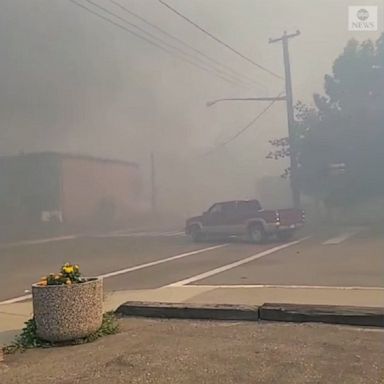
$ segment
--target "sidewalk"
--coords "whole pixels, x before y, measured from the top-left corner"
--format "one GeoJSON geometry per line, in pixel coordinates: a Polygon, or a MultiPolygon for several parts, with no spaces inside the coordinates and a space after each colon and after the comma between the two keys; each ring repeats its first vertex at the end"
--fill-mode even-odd
{"type": "Polygon", "coordinates": [[[315,324],[229,322],[215,321],[165,320],[122,318],[120,322],[120,333],[100,339],[93,343],[61,348],[31,350],[24,353],[7,356],[2,368],[0,363],[0,383],[5,384],[39,384],[43,383],[98,384],[119,384],[124,383],[147,384],[193,384],[197,383],[216,384],[274,384],[278,383],[291,384],[325,383],[330,384],[383,384],[384,365],[382,357],[384,331],[376,329],[315,324]]]}
{"type": "MultiPolygon", "coordinates": [[[[105,292],[104,311],[116,310],[120,305],[128,301],[176,303],[211,304],[226,304],[261,305],[265,303],[277,303],[333,305],[368,307],[384,307],[384,288],[374,288],[348,289],[321,287],[308,288],[296,287],[255,287],[237,286],[233,287],[195,286],[184,286],[180,287],[167,287],[156,289],[105,292]]],[[[32,317],[32,305],[31,301],[0,305],[0,346],[9,343],[20,330],[26,321],[32,317]]]]}

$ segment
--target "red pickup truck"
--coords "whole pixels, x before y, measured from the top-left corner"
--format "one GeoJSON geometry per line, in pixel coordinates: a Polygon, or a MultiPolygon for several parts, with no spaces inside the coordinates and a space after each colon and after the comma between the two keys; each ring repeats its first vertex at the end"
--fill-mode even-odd
{"type": "Polygon", "coordinates": [[[227,237],[236,236],[246,236],[248,240],[254,243],[260,243],[264,241],[269,237],[275,236],[280,240],[287,240],[291,238],[296,230],[304,224],[304,211],[297,209],[289,209],[267,210],[263,210],[258,200],[243,200],[241,201],[232,201],[216,203],[200,216],[191,218],[186,221],[186,234],[191,236],[194,241],[200,241],[213,236],[227,237]]]}

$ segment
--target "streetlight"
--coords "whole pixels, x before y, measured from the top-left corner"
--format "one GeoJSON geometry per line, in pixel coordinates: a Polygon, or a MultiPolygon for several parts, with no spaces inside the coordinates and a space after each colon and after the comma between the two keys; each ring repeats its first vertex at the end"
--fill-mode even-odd
{"type": "Polygon", "coordinates": [[[210,107],[217,103],[225,101],[285,101],[287,97],[283,96],[278,96],[280,97],[268,97],[248,98],[222,98],[210,101],[209,100],[206,104],[207,107],[210,107]]]}

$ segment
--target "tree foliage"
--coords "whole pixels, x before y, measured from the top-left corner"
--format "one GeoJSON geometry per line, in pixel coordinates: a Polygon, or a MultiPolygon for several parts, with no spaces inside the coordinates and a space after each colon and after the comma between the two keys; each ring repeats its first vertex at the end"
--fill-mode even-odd
{"type": "MultiPolygon", "coordinates": [[[[332,73],[324,78],[324,95],[314,94],[314,107],[299,102],[295,109],[296,120],[294,140],[299,167],[297,176],[300,188],[303,193],[320,198],[331,204],[342,205],[384,195],[384,34],[374,43],[369,40],[360,43],[355,40],[349,41],[341,55],[335,60],[332,73]],[[333,170],[336,164],[346,164],[343,172],[333,170]]],[[[266,157],[274,159],[280,159],[289,156],[290,147],[287,137],[270,141],[273,149],[266,157]]],[[[285,176],[289,175],[289,170],[285,170],[285,176]]]]}

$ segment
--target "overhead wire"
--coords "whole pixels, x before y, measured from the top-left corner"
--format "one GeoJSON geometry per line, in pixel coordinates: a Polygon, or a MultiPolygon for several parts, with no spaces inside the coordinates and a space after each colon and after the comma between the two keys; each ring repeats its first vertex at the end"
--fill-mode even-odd
{"type": "Polygon", "coordinates": [[[207,72],[212,74],[233,85],[238,85],[245,86],[240,84],[227,76],[222,75],[216,71],[199,63],[189,59],[183,51],[165,42],[131,22],[120,16],[112,12],[108,9],[90,0],[84,0],[105,13],[101,13],[81,3],[77,0],[68,0],[78,6],[91,13],[121,29],[122,29],[140,39],[145,41],[150,44],[173,56],[175,56],[184,61],[207,72]],[[121,21],[125,24],[129,25],[139,30],[149,37],[143,36],[142,34],[135,31],[104,15],[106,13],[121,21]]]}
{"type": "Polygon", "coordinates": [[[255,61],[247,56],[243,54],[235,48],[230,45],[217,37],[201,26],[186,16],[163,0],[158,0],[161,4],[186,21],[217,42],[245,60],[258,68],[263,71],[283,81],[283,77],[255,61]]]}
{"type": "MultiPolygon", "coordinates": [[[[257,121],[278,101],[277,99],[272,101],[259,113],[247,124],[235,134],[225,141],[216,146],[207,152],[206,151],[205,156],[212,154],[212,153],[221,148],[222,148],[238,138],[241,135],[245,132],[257,121]]],[[[280,94],[275,97],[278,98],[284,94],[284,92],[281,92],[280,94]]]]}
{"type": "Polygon", "coordinates": [[[130,15],[135,17],[140,20],[147,25],[159,31],[166,36],[174,40],[193,51],[207,60],[214,64],[226,69],[228,71],[240,81],[244,81],[244,80],[265,88],[265,86],[259,82],[252,78],[244,74],[240,74],[240,73],[229,66],[211,57],[202,51],[196,48],[177,37],[155,24],[149,21],[142,16],[134,12],[126,6],[122,4],[115,0],[108,0],[113,4],[129,14],[130,15]]]}
{"type": "MultiPolygon", "coordinates": [[[[112,12],[108,9],[91,0],[84,0],[87,2],[116,18],[135,28],[141,32],[148,36],[152,39],[162,44],[175,51],[179,54],[183,55],[184,60],[186,55],[194,60],[197,59],[192,55],[165,41],[159,38],[153,34],[147,31],[143,28],[112,12]]],[[[226,78],[232,82],[232,84],[236,84],[236,79],[232,79],[222,71],[218,69],[214,68],[213,71],[219,72],[221,77],[226,78]]],[[[204,66],[198,63],[194,62],[200,69],[204,69],[210,72],[214,73],[211,69],[204,66]]],[[[188,62],[191,63],[190,58],[188,62]]]]}
{"type": "MultiPolygon", "coordinates": [[[[76,0],[68,0],[77,6],[98,17],[144,41],[162,50],[171,55],[175,55],[173,51],[136,32],[100,13],[76,0]]],[[[246,131],[270,109],[277,100],[274,100],[266,106],[261,112],[244,127],[234,135],[211,150],[205,154],[208,155],[220,148],[224,147],[237,138],[246,131]]],[[[125,19],[117,15],[96,3],[91,0],[85,0],[85,1],[128,24],[135,27],[150,36],[155,38],[155,36],[151,34],[125,19]]],[[[177,56],[181,59],[208,72],[212,73],[209,69],[201,66],[183,57],[177,56]]],[[[214,72],[213,73],[217,76],[226,81],[233,84],[234,82],[214,72]]],[[[284,92],[282,92],[276,97],[280,97],[284,92]]],[[[175,49],[175,46],[170,45],[171,48],[175,49]]],[[[179,50],[177,51],[184,52],[179,50]]],[[[158,40],[162,39],[155,39],[158,40]]]]}

